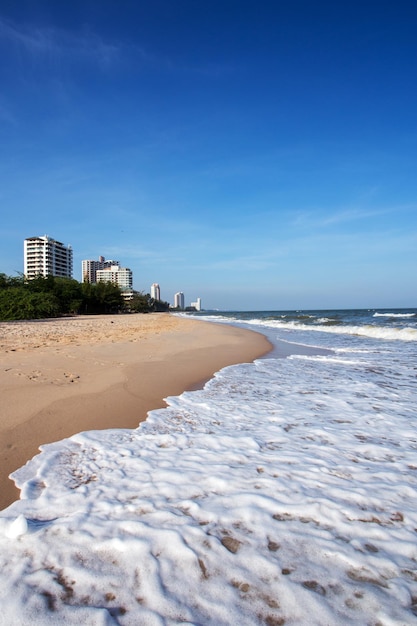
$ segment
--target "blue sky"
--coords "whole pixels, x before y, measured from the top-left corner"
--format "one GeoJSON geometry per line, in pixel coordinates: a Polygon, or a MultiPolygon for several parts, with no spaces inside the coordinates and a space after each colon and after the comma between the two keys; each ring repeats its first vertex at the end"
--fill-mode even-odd
{"type": "Polygon", "coordinates": [[[350,308],[361,307],[417,307],[417,3],[412,1],[214,0],[76,0],[67,3],[43,0],[0,1],[0,202],[1,211],[0,272],[12,275],[23,271],[23,239],[44,233],[74,247],[74,278],[81,280],[81,260],[104,256],[132,269],[135,289],[148,292],[153,281],[161,284],[161,298],[172,302],[175,291],[184,291],[186,304],[201,296],[204,308],[235,309],[350,308]]]}

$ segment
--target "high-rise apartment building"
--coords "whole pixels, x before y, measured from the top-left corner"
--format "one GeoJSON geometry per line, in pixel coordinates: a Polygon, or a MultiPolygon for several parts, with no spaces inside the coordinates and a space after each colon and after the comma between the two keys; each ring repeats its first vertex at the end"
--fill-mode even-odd
{"type": "Polygon", "coordinates": [[[73,261],[73,254],[71,246],[64,246],[64,244],[45,235],[46,236],[32,237],[24,240],[24,274],[27,279],[32,279],[38,276],[43,276],[72,277],[73,261]]]}
{"type": "Polygon", "coordinates": [[[184,309],[184,293],[182,292],[177,292],[174,296],[174,308],[184,309]]]}
{"type": "Polygon", "coordinates": [[[151,289],[150,294],[152,299],[160,301],[160,287],[158,283],[154,283],[151,285],[151,289]]]}
{"type": "Polygon", "coordinates": [[[117,265],[112,265],[110,267],[96,271],[96,282],[110,282],[120,287],[122,291],[132,290],[133,282],[132,271],[128,268],[124,268],[117,265]]]}
{"type": "Polygon", "coordinates": [[[202,309],[201,299],[199,296],[195,302],[191,302],[191,307],[195,309],[197,311],[201,311],[202,309]]]}
{"type": "Polygon", "coordinates": [[[82,260],[82,282],[95,283],[97,282],[97,271],[120,265],[118,261],[110,260],[105,260],[104,256],[99,256],[98,260],[82,260]]]}

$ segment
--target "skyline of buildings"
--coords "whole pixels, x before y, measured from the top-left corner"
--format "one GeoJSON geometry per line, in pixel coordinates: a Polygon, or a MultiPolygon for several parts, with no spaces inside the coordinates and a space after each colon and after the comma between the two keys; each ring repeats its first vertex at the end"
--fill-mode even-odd
{"type": "Polygon", "coordinates": [[[111,267],[113,265],[120,265],[119,261],[111,260],[106,260],[104,256],[99,256],[98,260],[82,260],[82,282],[86,282],[95,283],[97,279],[96,272],[100,270],[111,267]]]}
{"type": "MultiPolygon", "coordinates": [[[[70,245],[66,246],[61,242],[51,237],[44,235],[24,239],[24,275],[28,280],[41,276],[54,276],[68,278],[72,278],[73,268],[73,251],[70,245]]],[[[120,266],[120,262],[115,260],[106,260],[104,256],[100,255],[97,260],[88,259],[82,261],[82,282],[96,283],[101,282],[109,282],[118,286],[125,296],[132,297],[134,292],[133,287],[133,274],[130,268],[120,266]]],[[[174,308],[185,310],[185,295],[181,291],[174,294],[174,308]]],[[[156,282],[151,285],[150,292],[151,299],[161,301],[160,285],[156,282]]],[[[191,303],[190,307],[198,311],[202,310],[200,296],[196,301],[191,303]]]]}
{"type": "Polygon", "coordinates": [[[111,260],[106,260],[105,257],[100,255],[98,260],[82,260],[82,272],[83,282],[95,283],[104,282],[110,282],[118,286],[124,292],[132,292],[133,296],[133,274],[130,268],[125,267],[121,267],[119,261],[111,260]]]}

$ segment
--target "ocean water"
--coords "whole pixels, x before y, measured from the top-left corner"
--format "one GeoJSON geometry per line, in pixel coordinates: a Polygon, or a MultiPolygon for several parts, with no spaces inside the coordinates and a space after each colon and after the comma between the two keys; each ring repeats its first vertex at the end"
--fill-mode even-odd
{"type": "Polygon", "coordinates": [[[168,408],[151,412],[147,421],[136,430],[91,431],[43,447],[42,453],[13,475],[24,498],[0,513],[0,625],[18,624],[235,625],[357,625],[379,626],[417,624],[417,310],[410,310],[205,313],[197,316],[220,323],[232,323],[266,334],[275,348],[263,359],[222,369],[203,389],[168,398],[168,408]]]}
{"type": "Polygon", "coordinates": [[[310,344],[324,339],[326,347],[332,347],[331,341],[336,341],[334,337],[330,340],[329,334],[338,336],[342,338],[346,336],[395,341],[399,340],[415,342],[417,338],[417,309],[350,309],[348,310],[317,310],[295,311],[217,312],[202,312],[195,315],[211,320],[234,322],[240,324],[249,324],[255,329],[275,329],[281,333],[276,338],[291,340],[295,342],[306,341],[310,344]]]}

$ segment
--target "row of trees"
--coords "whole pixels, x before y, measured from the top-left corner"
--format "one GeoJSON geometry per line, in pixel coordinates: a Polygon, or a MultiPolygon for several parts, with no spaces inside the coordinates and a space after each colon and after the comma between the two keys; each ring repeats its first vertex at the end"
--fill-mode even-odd
{"type": "Polygon", "coordinates": [[[29,281],[22,276],[12,277],[0,273],[0,320],[9,320],[36,319],[81,314],[104,314],[122,312],[138,312],[163,311],[168,310],[169,304],[165,302],[154,301],[149,294],[135,292],[133,298],[126,303],[119,287],[111,283],[80,283],[73,279],[50,276],[44,277],[40,276],[29,281]]]}

